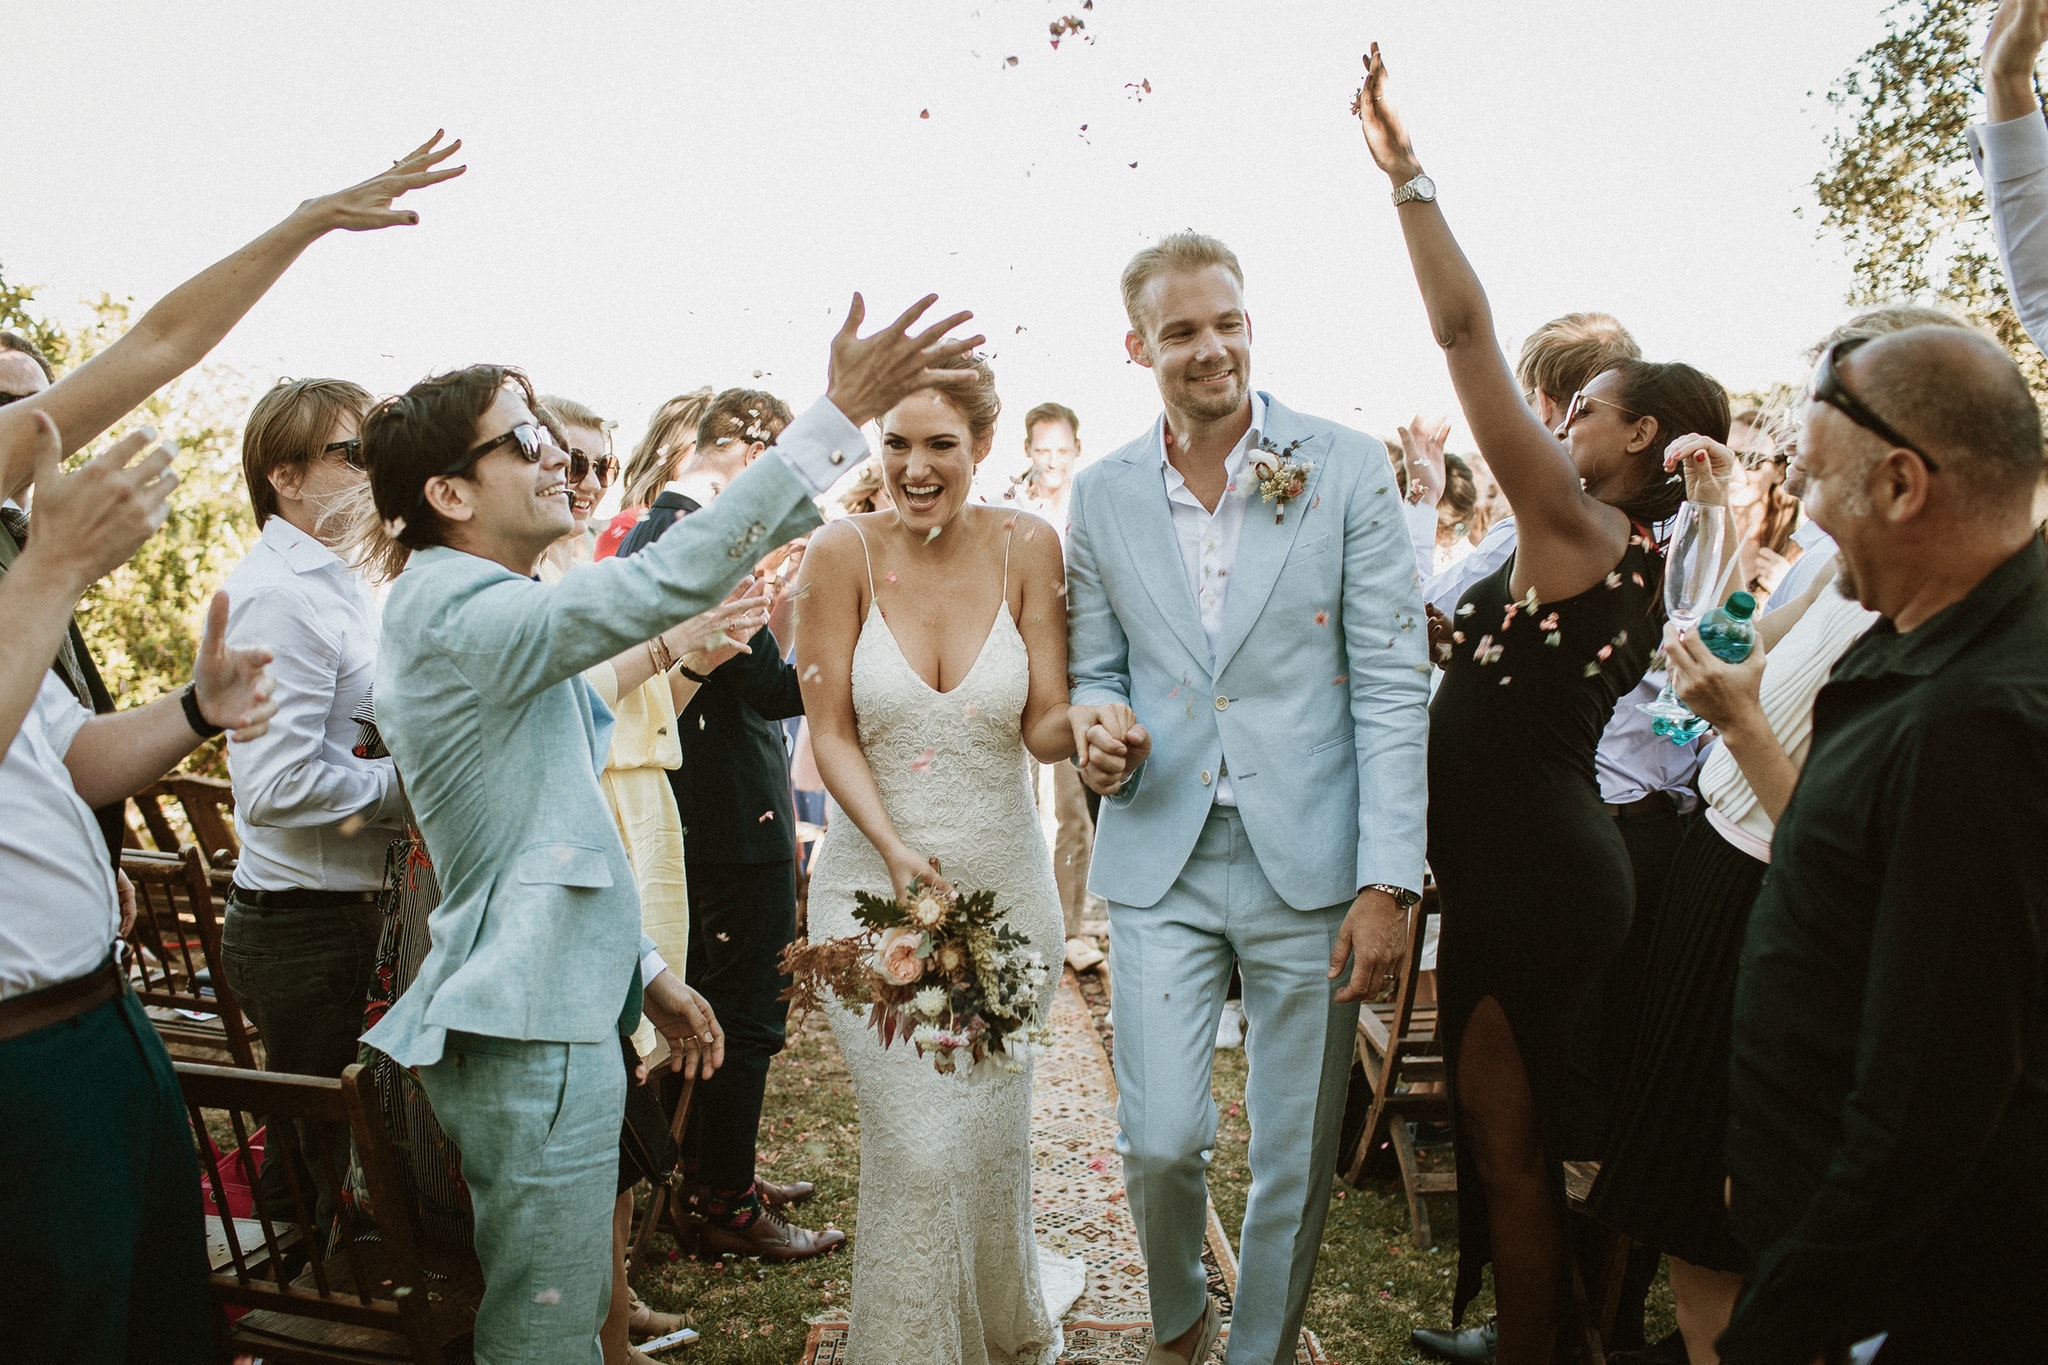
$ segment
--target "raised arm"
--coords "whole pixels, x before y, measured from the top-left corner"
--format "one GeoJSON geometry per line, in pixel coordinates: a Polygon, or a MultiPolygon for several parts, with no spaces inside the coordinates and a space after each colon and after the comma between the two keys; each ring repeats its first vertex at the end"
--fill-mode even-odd
{"type": "MultiPolygon", "coordinates": [[[[1623,551],[1629,531],[1626,516],[1588,496],[1568,452],[1529,407],[1497,339],[1488,299],[1433,195],[1410,198],[1396,210],[1436,341],[1443,349],[1466,423],[1515,511],[1521,534],[1517,580],[1527,580],[1545,598],[1563,597],[1584,588],[1608,571],[1623,551]]],[[[1387,70],[1376,43],[1366,59],[1367,78],[1354,106],[1372,158],[1397,190],[1424,174],[1402,121],[1387,95],[1387,70]]]]}
{"type": "Polygon", "coordinates": [[[2027,332],[2038,341],[2048,338],[2048,129],[2034,85],[2034,72],[2048,34],[2048,0],[2003,0],[1989,31],[1983,55],[1983,81],[1987,97],[1987,124],[1968,129],[1969,151],[1986,185],[1992,224],[2015,311],[2027,332]]]}
{"type": "Polygon", "coordinates": [[[440,133],[379,174],[349,188],[305,201],[277,226],[170,292],[111,346],[46,390],[0,410],[0,495],[14,496],[30,481],[31,465],[18,451],[34,412],[47,412],[61,433],[65,455],[83,447],[162,386],[200,362],[314,241],[334,230],[362,231],[418,223],[417,212],[391,207],[406,192],[463,174],[464,167],[440,167],[462,145],[459,141],[442,146],[440,133]]]}

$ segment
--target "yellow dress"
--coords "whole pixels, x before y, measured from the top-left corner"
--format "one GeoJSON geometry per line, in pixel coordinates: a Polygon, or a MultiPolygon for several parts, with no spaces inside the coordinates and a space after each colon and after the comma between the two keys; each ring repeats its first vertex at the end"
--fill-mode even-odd
{"type": "MultiPolygon", "coordinates": [[[[689,913],[684,861],[684,831],[666,772],[679,768],[682,762],[675,703],[668,674],[658,673],[621,699],[613,667],[606,661],[587,670],[584,676],[615,716],[615,727],[601,783],[634,873],[641,901],[643,927],[673,972],[681,976],[685,970],[689,933],[689,913]]],[[[642,1057],[654,1053],[659,1037],[643,1015],[632,1037],[642,1057]]],[[[563,571],[544,559],[538,576],[545,582],[558,581],[563,571]]]]}

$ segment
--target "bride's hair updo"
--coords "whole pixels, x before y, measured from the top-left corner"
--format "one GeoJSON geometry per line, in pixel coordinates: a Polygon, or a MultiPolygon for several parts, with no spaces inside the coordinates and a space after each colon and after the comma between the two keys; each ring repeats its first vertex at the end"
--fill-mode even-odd
{"type": "Polygon", "coordinates": [[[992,369],[984,357],[975,353],[950,368],[971,371],[975,377],[972,381],[933,387],[929,391],[938,393],[954,408],[967,423],[971,435],[977,443],[992,439],[1001,407],[992,369]]]}

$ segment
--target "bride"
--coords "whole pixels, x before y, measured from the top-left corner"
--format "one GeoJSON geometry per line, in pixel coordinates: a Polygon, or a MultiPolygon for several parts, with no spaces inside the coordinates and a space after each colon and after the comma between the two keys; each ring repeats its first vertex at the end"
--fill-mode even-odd
{"type": "MultiPolygon", "coordinates": [[[[1067,761],[1095,713],[1068,705],[1064,571],[1058,535],[1028,513],[968,505],[975,468],[989,451],[1000,405],[988,365],[977,357],[960,383],[915,393],[881,418],[883,477],[892,508],[838,520],[813,538],[803,568],[797,660],[816,762],[832,799],[831,823],[812,876],[808,921],[812,939],[855,934],[854,891],[901,895],[911,879],[942,877],[965,891],[992,890],[1014,926],[1056,971],[1063,954],[1063,917],[1030,786],[1030,760],[1067,761]]],[[[907,1043],[884,1050],[862,1013],[835,1008],[832,1023],[853,1078],[860,1115],[861,1163],[848,1360],[855,1365],[1041,1365],[1060,1354],[1059,1318],[1081,1291],[1086,1266],[1035,1248],[1031,1224],[1031,1071],[941,1075],[907,1043]]],[[[1141,731],[1132,736],[1131,767],[1143,757],[1141,731]]]]}

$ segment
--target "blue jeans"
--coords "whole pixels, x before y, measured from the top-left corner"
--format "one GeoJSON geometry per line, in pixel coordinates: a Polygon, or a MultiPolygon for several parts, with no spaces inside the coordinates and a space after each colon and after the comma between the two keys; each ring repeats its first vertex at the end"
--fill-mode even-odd
{"type": "Polygon", "coordinates": [[[441,1059],[418,1072],[441,1126],[460,1147],[475,1216],[475,1244],[487,1284],[475,1330],[475,1365],[598,1365],[602,1358],[597,1335],[610,1302],[612,1221],[627,1078],[617,1039],[588,1044],[513,1040],[449,1031],[441,1059]]]}

